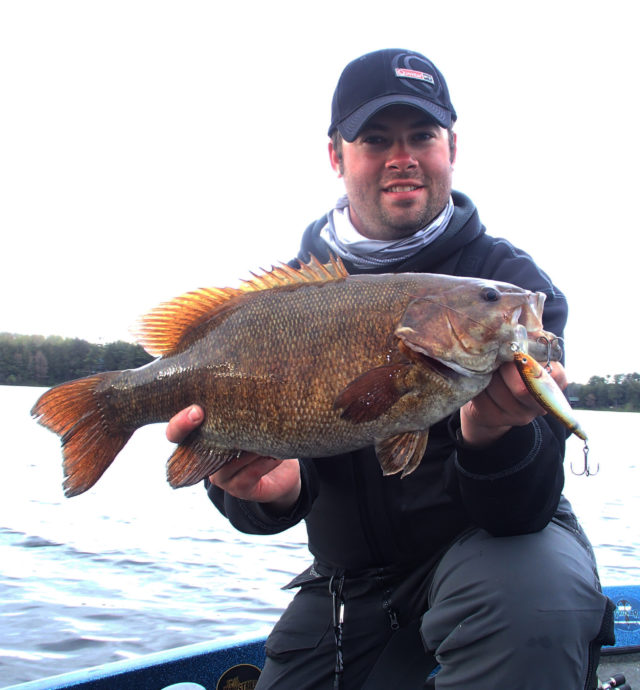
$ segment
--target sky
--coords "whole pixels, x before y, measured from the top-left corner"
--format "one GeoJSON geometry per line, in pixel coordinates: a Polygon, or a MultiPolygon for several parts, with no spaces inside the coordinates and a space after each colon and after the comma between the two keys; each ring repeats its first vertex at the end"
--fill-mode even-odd
{"type": "Polygon", "coordinates": [[[631,210],[638,183],[639,132],[637,23],[631,1],[552,0],[533,3],[466,0],[402,3],[327,0],[319,3],[245,1],[232,3],[183,0],[0,0],[0,332],[78,337],[97,342],[132,339],[129,330],[139,316],[165,300],[197,287],[235,285],[251,271],[294,257],[304,227],[331,208],[343,188],[328,164],[327,133],[333,89],[344,65],[365,52],[387,47],[406,48],[427,54],[444,73],[457,114],[458,153],[453,186],[473,198],[490,235],[505,237],[531,254],[567,296],[571,310],[566,334],[568,379],[585,382],[591,376],[640,371],[636,281],[640,266],[639,222],[631,210]]]}

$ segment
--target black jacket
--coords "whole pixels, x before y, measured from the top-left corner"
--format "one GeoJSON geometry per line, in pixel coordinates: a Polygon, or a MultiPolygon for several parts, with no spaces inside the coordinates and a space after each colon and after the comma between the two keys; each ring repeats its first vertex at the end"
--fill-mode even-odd
{"type": "MultiPolygon", "coordinates": [[[[209,496],[237,529],[249,533],[278,533],[305,518],[311,554],[327,566],[353,570],[434,559],[464,529],[477,524],[496,535],[520,534],[540,530],[549,522],[557,507],[564,481],[563,462],[566,433],[562,425],[545,415],[526,426],[514,428],[489,448],[481,450],[468,449],[455,441],[459,414],[432,427],[425,457],[419,467],[408,477],[383,477],[372,447],[330,458],[301,459],[303,489],[299,501],[287,516],[274,517],[260,504],[239,500],[214,487],[208,486],[209,496]]],[[[454,191],[455,212],[443,236],[409,259],[376,272],[427,272],[480,277],[509,282],[547,295],[544,312],[544,328],[562,336],[568,311],[565,298],[527,254],[502,239],[488,237],[471,200],[454,191]]],[[[310,253],[325,261],[328,257],[328,247],[318,235],[327,218],[312,223],[304,233],[299,258],[307,260],[310,253]]],[[[363,272],[345,262],[350,273],[363,272]]]]}

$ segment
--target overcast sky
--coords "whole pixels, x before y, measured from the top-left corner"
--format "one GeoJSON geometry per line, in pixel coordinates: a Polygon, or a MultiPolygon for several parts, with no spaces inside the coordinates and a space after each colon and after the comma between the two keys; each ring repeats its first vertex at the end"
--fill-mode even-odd
{"type": "Polygon", "coordinates": [[[432,59],[445,75],[458,116],[458,156],[453,185],[473,198],[490,234],[506,237],[532,255],[569,297],[568,366],[570,380],[640,370],[637,278],[640,271],[637,215],[632,210],[638,184],[639,133],[637,24],[633,2],[455,2],[277,2],[164,2],[156,0],[58,1],[0,0],[0,331],[85,338],[98,343],[127,338],[136,317],[166,299],[199,286],[237,284],[249,271],[294,256],[304,227],[331,207],[342,189],[328,163],[326,136],[333,88],[345,63],[367,51],[390,46],[418,50],[432,59]]]}

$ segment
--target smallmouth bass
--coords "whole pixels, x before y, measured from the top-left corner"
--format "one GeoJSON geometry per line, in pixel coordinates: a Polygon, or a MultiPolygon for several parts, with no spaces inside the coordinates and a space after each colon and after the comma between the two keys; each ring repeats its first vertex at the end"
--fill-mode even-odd
{"type": "Polygon", "coordinates": [[[81,494],[95,484],[138,427],[166,420],[195,402],[205,409],[205,421],[177,447],[167,464],[168,481],[175,488],[197,483],[245,450],[277,458],[330,456],[373,444],[384,474],[409,473],[418,466],[426,449],[429,427],[455,411],[487,386],[494,371],[504,362],[513,360],[511,344],[525,328],[531,354],[540,338],[554,342],[555,336],[542,330],[544,295],[496,281],[431,274],[349,275],[338,258],[323,266],[313,258],[296,269],[283,265],[257,275],[238,288],[202,289],[186,294],[156,308],[140,321],[139,342],[158,359],[138,369],[102,373],[58,385],[43,394],[31,410],[39,422],[62,437],[64,488],[67,497],[81,494]]]}

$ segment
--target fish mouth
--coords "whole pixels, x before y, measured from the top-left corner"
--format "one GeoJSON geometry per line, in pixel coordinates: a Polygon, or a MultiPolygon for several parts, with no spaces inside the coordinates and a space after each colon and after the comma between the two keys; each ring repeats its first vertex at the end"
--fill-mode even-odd
{"type": "Polygon", "coordinates": [[[546,294],[542,292],[531,293],[524,305],[517,307],[513,310],[511,321],[511,325],[516,329],[520,326],[524,327],[528,334],[534,335],[543,331],[542,326],[542,316],[544,305],[546,298],[546,294]]]}
{"type": "Polygon", "coordinates": [[[532,294],[523,307],[517,307],[513,312],[510,325],[512,329],[511,342],[501,342],[500,347],[501,359],[510,360],[511,343],[516,343],[523,352],[527,352],[538,361],[558,361],[562,359],[563,352],[561,339],[554,334],[543,329],[542,320],[542,313],[547,294],[540,292],[532,294]]]}

